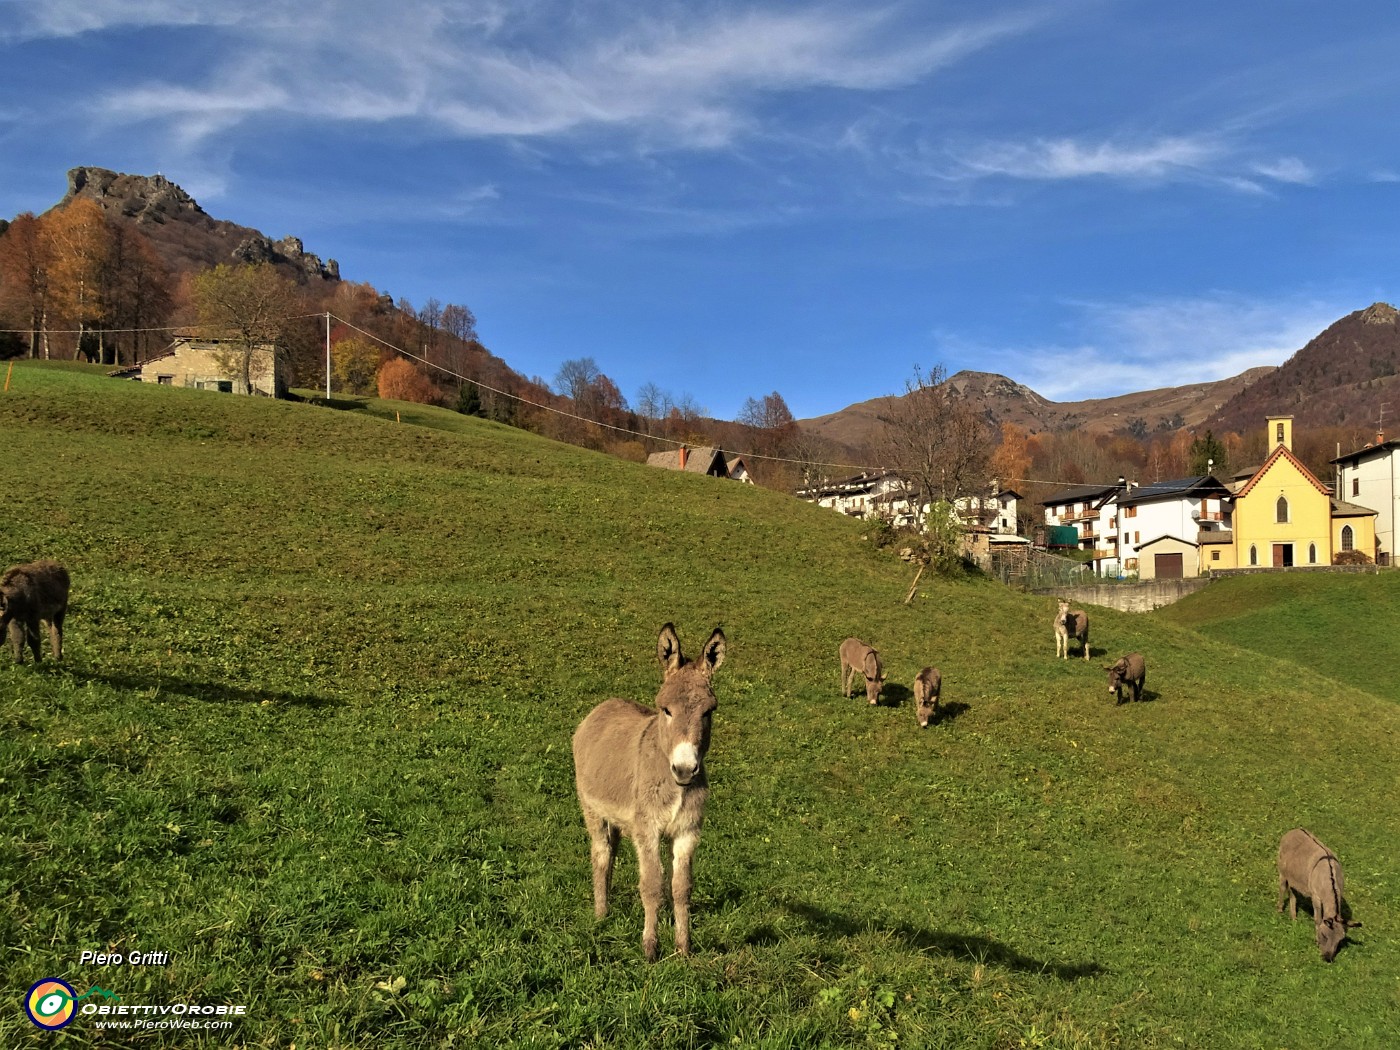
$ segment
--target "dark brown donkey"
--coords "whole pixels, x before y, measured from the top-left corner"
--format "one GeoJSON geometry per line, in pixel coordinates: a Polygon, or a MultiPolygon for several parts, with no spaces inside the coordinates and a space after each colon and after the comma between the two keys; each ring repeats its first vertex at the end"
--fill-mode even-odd
{"type": "Polygon", "coordinates": [[[660,841],[663,836],[672,842],[672,889],[676,952],[689,954],[689,909],[692,859],[699,837],[708,791],[703,761],[710,743],[712,713],[717,705],[710,678],[725,658],[726,638],[717,627],[705,644],[699,662],[686,660],[673,625],[668,622],[660,631],[657,654],[664,668],[664,680],[653,707],[623,699],[608,699],[593,709],[573,735],[576,787],[591,843],[595,916],[605,917],[615,854],[621,835],[632,839],[638,858],[640,893],[644,909],[643,950],[649,962],[658,958],[657,917],[663,895],[660,841]]]}
{"type": "Polygon", "coordinates": [[[70,587],[69,574],[63,566],[53,561],[42,560],[9,568],[0,578],[0,639],[7,631],[16,662],[23,662],[23,653],[26,642],[32,650],[36,663],[42,660],[40,630],[41,620],[49,624],[50,648],[53,659],[58,662],[62,655],[63,627],[67,609],[70,587]]]}

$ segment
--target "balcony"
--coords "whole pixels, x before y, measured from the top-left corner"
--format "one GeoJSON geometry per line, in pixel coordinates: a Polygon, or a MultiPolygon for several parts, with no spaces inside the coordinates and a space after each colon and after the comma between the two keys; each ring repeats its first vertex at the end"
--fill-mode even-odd
{"type": "Polygon", "coordinates": [[[1192,520],[1205,521],[1224,522],[1229,520],[1229,514],[1222,511],[1212,511],[1194,510],[1191,514],[1192,520]]]}

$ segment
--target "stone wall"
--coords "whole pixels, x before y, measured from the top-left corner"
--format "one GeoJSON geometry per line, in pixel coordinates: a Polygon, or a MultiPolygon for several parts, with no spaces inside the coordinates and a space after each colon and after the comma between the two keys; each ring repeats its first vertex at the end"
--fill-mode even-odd
{"type": "Polygon", "coordinates": [[[1108,584],[1069,586],[1050,589],[1038,589],[1033,592],[1065,598],[1073,603],[1093,604],[1127,612],[1146,612],[1171,604],[1207,586],[1212,582],[1208,576],[1184,579],[1162,579],[1133,584],[1108,584]]]}

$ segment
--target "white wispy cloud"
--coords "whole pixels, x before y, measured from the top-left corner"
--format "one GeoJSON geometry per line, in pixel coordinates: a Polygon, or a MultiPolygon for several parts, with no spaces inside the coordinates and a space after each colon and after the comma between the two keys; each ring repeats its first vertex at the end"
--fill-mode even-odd
{"type": "MultiPolygon", "coordinates": [[[[754,105],[763,96],[821,86],[864,92],[908,84],[1010,36],[1028,31],[1039,19],[1031,15],[999,15],[910,33],[898,8],[842,9],[838,7],[694,10],[678,6],[632,11],[628,17],[590,23],[559,5],[545,5],[570,31],[540,34],[536,27],[549,21],[528,4],[519,15],[505,13],[499,4],[431,4],[410,2],[362,4],[347,18],[335,7],[298,7],[296,23],[244,16],[225,24],[205,82],[113,89],[102,99],[103,116],[170,120],[187,140],[229,121],[247,120],[263,113],[320,120],[371,121],[416,118],[458,137],[555,136],[589,128],[623,129],[686,148],[722,146],[755,123],[754,105]],[[262,90],[243,90],[256,81],[262,90]]],[[[121,22],[117,11],[89,12],[65,4],[49,23],[98,27],[121,22]]],[[[108,4],[135,22],[146,7],[165,7],[170,25],[191,14],[187,5],[108,4]]]]}
{"type": "Polygon", "coordinates": [[[1052,180],[1103,177],[1117,179],[1158,180],[1189,175],[1196,178],[1218,162],[1224,152],[1221,146],[1207,138],[1180,136],[1127,145],[1109,142],[1085,143],[1066,138],[1037,140],[1029,143],[989,143],[967,151],[957,158],[962,167],[977,175],[1000,175],[1014,178],[1052,180]]]}
{"type": "Polygon", "coordinates": [[[1071,338],[1065,342],[1004,347],[980,346],[943,332],[936,339],[945,354],[959,360],[1016,360],[1020,373],[1013,377],[1051,400],[1070,401],[1113,396],[1132,390],[1142,390],[1229,378],[1254,367],[1279,365],[1335,320],[1356,308],[1356,303],[1312,298],[1257,299],[1223,293],[1127,302],[1072,302],[1071,338]]]}

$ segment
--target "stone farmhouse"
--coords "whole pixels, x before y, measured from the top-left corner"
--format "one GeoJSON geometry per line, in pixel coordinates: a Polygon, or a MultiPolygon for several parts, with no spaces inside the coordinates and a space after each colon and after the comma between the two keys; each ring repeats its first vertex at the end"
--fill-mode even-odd
{"type": "Polygon", "coordinates": [[[262,344],[249,351],[232,340],[177,338],[162,355],[151,359],[135,369],[123,370],[120,374],[143,382],[232,393],[285,397],[288,384],[280,356],[272,345],[262,344]]]}
{"type": "Polygon", "coordinates": [[[690,447],[682,444],[678,449],[650,454],[646,462],[651,466],[728,479],[753,484],[752,478],[742,457],[726,455],[722,449],[711,447],[690,447]]]}

